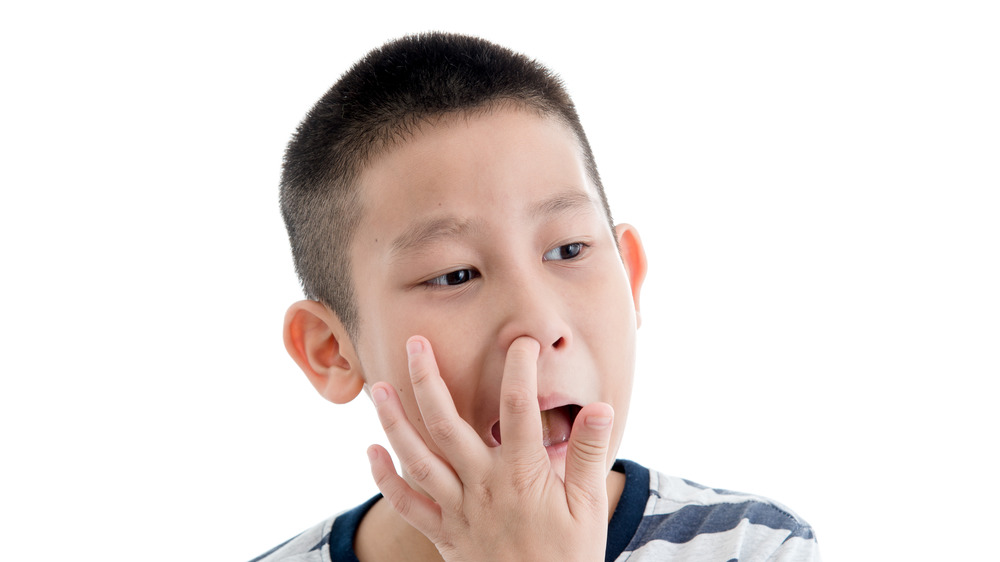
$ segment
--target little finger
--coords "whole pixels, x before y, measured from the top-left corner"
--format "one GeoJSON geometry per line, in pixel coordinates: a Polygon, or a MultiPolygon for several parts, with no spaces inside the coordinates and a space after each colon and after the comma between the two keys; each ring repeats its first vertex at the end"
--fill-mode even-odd
{"type": "Polygon", "coordinates": [[[384,497],[398,514],[411,525],[433,541],[440,531],[442,518],[440,507],[431,500],[411,488],[407,482],[397,474],[389,454],[385,449],[377,445],[372,445],[368,450],[368,456],[371,467],[371,472],[376,485],[384,497]]]}

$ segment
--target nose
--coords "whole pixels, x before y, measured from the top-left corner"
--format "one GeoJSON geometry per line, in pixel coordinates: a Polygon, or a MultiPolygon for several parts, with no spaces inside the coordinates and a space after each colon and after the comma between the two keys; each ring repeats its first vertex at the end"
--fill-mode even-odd
{"type": "Polygon", "coordinates": [[[515,339],[526,336],[533,338],[541,345],[540,354],[544,355],[548,352],[565,350],[571,345],[572,335],[566,316],[568,312],[565,301],[567,296],[559,293],[557,288],[548,287],[541,283],[519,283],[510,286],[501,299],[499,309],[502,315],[498,343],[504,352],[508,349],[515,339]]]}

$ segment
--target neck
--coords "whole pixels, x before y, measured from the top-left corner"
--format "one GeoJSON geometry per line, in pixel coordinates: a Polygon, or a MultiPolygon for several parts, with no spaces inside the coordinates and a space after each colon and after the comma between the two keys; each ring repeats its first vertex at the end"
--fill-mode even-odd
{"type": "MultiPolygon", "coordinates": [[[[434,545],[422,534],[400,517],[383,497],[365,514],[360,523],[354,541],[354,550],[360,562],[378,562],[403,560],[423,562],[437,562],[443,560],[434,545]]],[[[608,504],[608,521],[612,517],[625,485],[625,474],[610,470],[607,480],[608,504]]]]}

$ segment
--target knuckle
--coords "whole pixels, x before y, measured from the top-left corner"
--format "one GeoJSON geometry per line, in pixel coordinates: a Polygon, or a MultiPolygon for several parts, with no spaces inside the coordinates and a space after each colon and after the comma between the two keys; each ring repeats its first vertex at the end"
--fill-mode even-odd
{"type": "Polygon", "coordinates": [[[509,479],[512,489],[520,495],[527,491],[534,488],[538,482],[543,481],[544,475],[541,469],[543,466],[538,463],[532,462],[522,462],[512,464],[509,473],[509,479]]]}
{"type": "Polygon", "coordinates": [[[507,390],[503,397],[503,402],[505,407],[510,413],[517,414],[522,414],[530,412],[537,402],[533,394],[526,391],[527,389],[516,387],[507,390]]]}
{"type": "Polygon", "coordinates": [[[420,385],[426,383],[432,374],[432,370],[424,366],[417,366],[412,369],[410,375],[412,385],[420,385]]]}
{"type": "Polygon", "coordinates": [[[595,441],[578,440],[571,443],[576,457],[587,462],[603,462],[606,455],[606,448],[603,442],[595,441]]]}
{"type": "Polygon", "coordinates": [[[478,482],[477,490],[477,495],[486,507],[493,504],[494,498],[492,489],[495,484],[492,475],[484,475],[478,482]]]}
{"type": "Polygon", "coordinates": [[[417,482],[425,482],[430,478],[433,468],[428,458],[420,458],[408,464],[407,469],[408,474],[417,482]]]}
{"type": "Polygon", "coordinates": [[[435,416],[424,421],[429,434],[434,442],[442,446],[454,443],[457,439],[457,429],[450,419],[442,416],[435,416]]]}
{"type": "Polygon", "coordinates": [[[468,527],[468,520],[464,511],[465,507],[465,499],[462,494],[449,498],[443,501],[439,501],[439,505],[441,505],[447,509],[453,518],[457,518],[457,520],[463,527],[468,527]]]}
{"type": "Polygon", "coordinates": [[[567,490],[567,493],[572,495],[572,499],[574,504],[581,506],[590,511],[603,511],[607,501],[606,496],[602,496],[591,489],[576,487],[571,490],[567,490]]]}
{"type": "Polygon", "coordinates": [[[385,414],[380,418],[383,429],[386,434],[393,433],[397,431],[399,427],[400,421],[396,415],[392,414],[385,414]]]}
{"type": "Polygon", "coordinates": [[[377,467],[374,471],[376,486],[383,492],[392,488],[394,473],[384,467],[377,467]]]}
{"type": "Polygon", "coordinates": [[[406,492],[406,491],[400,488],[395,488],[388,496],[389,502],[393,507],[401,516],[406,517],[410,512],[412,508],[412,500],[406,492]]]}
{"type": "MultiPolygon", "coordinates": [[[[443,554],[451,553],[457,550],[457,544],[449,538],[439,538],[434,544],[437,549],[443,554]]],[[[445,560],[449,557],[445,556],[445,560]]]]}

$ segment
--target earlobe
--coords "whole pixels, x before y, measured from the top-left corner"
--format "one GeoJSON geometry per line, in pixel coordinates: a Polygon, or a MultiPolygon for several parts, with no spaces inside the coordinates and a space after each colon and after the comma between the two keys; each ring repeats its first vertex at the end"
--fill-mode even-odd
{"type": "Polygon", "coordinates": [[[286,350],[321,395],[332,402],[340,404],[349,402],[359,394],[364,385],[364,378],[351,341],[343,325],[335,314],[319,302],[304,299],[291,305],[286,313],[284,321],[284,342],[286,350]]]}
{"type": "Polygon", "coordinates": [[[640,291],[647,272],[647,262],[643,246],[637,231],[631,224],[619,224],[614,228],[618,239],[620,252],[629,280],[636,313],[637,327],[641,324],[640,307],[640,291]]]}

